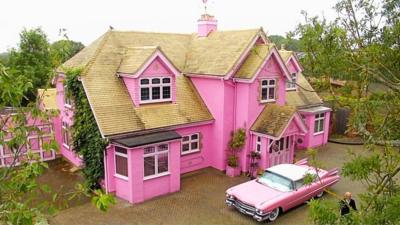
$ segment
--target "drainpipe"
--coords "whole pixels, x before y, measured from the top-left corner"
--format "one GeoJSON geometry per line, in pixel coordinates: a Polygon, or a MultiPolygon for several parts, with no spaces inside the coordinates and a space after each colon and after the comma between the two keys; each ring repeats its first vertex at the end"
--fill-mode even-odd
{"type": "Polygon", "coordinates": [[[105,150],[104,153],[103,159],[104,161],[105,180],[104,179],[105,183],[105,189],[107,195],[109,193],[108,188],[108,177],[107,162],[107,150],[110,145],[108,145],[105,150]]]}

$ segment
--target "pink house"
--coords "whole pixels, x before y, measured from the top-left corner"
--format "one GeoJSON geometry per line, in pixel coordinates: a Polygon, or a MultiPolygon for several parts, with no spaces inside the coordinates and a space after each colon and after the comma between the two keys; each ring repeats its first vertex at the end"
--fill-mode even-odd
{"type": "MultiPolygon", "coordinates": [[[[198,33],[188,34],[109,31],[103,35],[64,64],[65,67],[86,67],[80,78],[102,136],[110,142],[104,153],[104,162],[105,170],[105,189],[132,203],[138,203],[157,196],[179,191],[181,174],[208,167],[212,167],[222,171],[226,169],[226,151],[231,132],[239,128],[245,128],[247,136],[246,144],[240,156],[240,168],[244,172],[249,170],[248,152],[255,151],[261,153],[260,166],[265,168],[282,163],[293,163],[295,150],[324,145],[327,141],[330,110],[323,103],[302,74],[302,68],[293,52],[278,49],[267,37],[262,29],[231,31],[217,31],[217,22],[213,16],[205,14],[198,21],[198,33]]],[[[73,123],[73,104],[64,95],[63,72],[59,72],[57,83],[57,101],[60,112],[60,123],[54,130],[61,138],[60,143],[62,155],[76,165],[82,165],[82,159],[69,149],[71,141],[68,127],[73,123]]]]}

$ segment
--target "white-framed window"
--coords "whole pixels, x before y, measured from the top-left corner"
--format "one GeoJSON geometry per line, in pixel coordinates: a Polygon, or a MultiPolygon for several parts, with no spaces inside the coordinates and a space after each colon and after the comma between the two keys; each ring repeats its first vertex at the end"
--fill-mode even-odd
{"type": "Polygon", "coordinates": [[[292,139],[290,136],[285,136],[287,137],[283,137],[276,141],[272,141],[275,142],[270,146],[269,153],[282,151],[285,150],[285,151],[290,150],[291,145],[290,143],[292,139]]]}
{"type": "Polygon", "coordinates": [[[64,85],[64,105],[67,107],[71,107],[72,105],[72,100],[69,95],[68,93],[68,89],[67,85],[64,85]]]}
{"type": "Polygon", "coordinates": [[[144,148],[144,179],[148,179],[161,176],[168,174],[169,174],[169,145],[167,144],[161,144],[159,145],[151,146],[144,148]]]}
{"type": "Polygon", "coordinates": [[[115,146],[115,155],[114,153],[115,159],[115,174],[117,177],[126,178],[127,180],[128,176],[128,158],[127,149],[117,146],[115,146]]]}
{"type": "Polygon", "coordinates": [[[291,80],[288,80],[286,84],[286,90],[296,90],[297,74],[298,73],[292,73],[291,76],[291,80]]]}
{"type": "Polygon", "coordinates": [[[200,151],[200,135],[199,133],[195,133],[190,135],[184,136],[182,138],[182,149],[181,154],[184,155],[200,151]]]}
{"type": "Polygon", "coordinates": [[[268,102],[275,101],[276,95],[276,80],[274,79],[263,79],[265,80],[261,80],[261,102],[268,102]]]}
{"type": "Polygon", "coordinates": [[[68,149],[70,149],[70,147],[72,143],[72,138],[69,127],[68,123],[64,122],[62,122],[62,141],[64,146],[68,149]]]}
{"type": "Polygon", "coordinates": [[[316,115],[315,113],[314,129],[314,134],[318,134],[323,133],[324,129],[324,123],[325,113],[317,113],[316,115]]]}
{"type": "Polygon", "coordinates": [[[167,77],[155,77],[153,78],[144,78],[140,79],[140,103],[149,103],[160,102],[169,101],[172,99],[171,94],[172,96],[171,82],[171,78],[167,77]]]}
{"type": "Polygon", "coordinates": [[[261,138],[262,137],[258,136],[256,138],[256,152],[259,153],[261,152],[261,138]]]}

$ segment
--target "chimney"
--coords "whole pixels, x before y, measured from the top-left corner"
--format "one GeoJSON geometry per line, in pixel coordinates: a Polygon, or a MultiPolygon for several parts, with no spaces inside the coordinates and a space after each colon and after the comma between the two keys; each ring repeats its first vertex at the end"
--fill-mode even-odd
{"type": "Polygon", "coordinates": [[[214,17],[214,16],[207,14],[203,14],[199,20],[198,21],[198,37],[207,37],[212,31],[216,31],[217,29],[217,21],[214,17]]]}

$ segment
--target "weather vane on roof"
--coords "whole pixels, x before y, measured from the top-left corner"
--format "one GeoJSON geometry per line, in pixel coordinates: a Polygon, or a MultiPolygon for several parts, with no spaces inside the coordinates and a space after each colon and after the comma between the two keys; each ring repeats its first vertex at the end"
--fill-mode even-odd
{"type": "Polygon", "coordinates": [[[204,9],[206,15],[207,13],[207,1],[209,0],[202,0],[202,1],[204,5],[204,9]]]}

